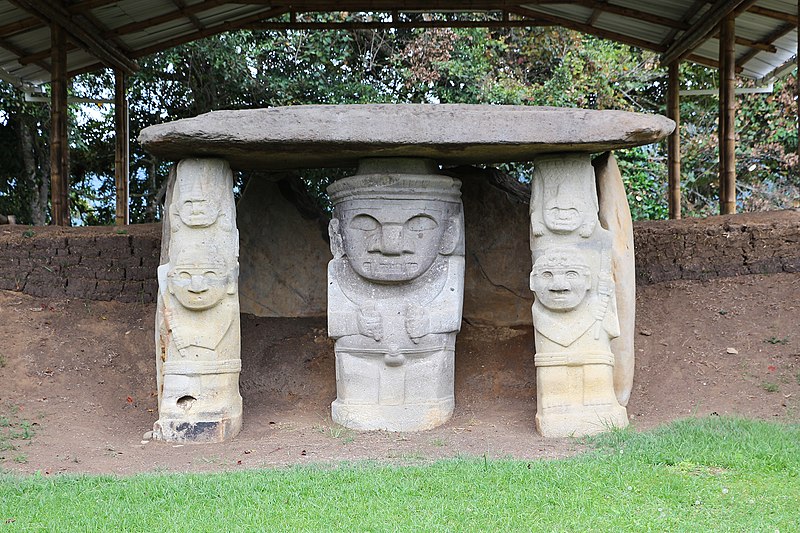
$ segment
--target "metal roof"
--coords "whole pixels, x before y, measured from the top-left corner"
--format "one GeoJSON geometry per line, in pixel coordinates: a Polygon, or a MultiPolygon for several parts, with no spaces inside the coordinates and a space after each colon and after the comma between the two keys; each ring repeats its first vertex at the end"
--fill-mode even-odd
{"type": "Polygon", "coordinates": [[[126,70],[136,69],[132,60],[193,40],[235,29],[296,29],[447,25],[528,26],[557,25],[655,51],[665,60],[680,58],[714,67],[718,65],[719,43],[716,37],[716,23],[728,12],[736,16],[736,62],[739,75],[757,79],[769,78],[787,73],[792,69],[797,47],[798,2],[778,0],[662,0],[658,2],[626,0],[583,0],[568,2],[537,0],[528,2],[464,0],[459,2],[442,0],[348,0],[337,2],[318,0],[241,0],[234,2],[215,0],[84,0],[61,2],[54,0],[0,0],[0,77],[17,85],[42,83],[50,80],[50,21],[60,22],[68,34],[67,70],[74,74],[110,66],[126,70]],[[345,12],[385,12],[387,22],[374,21],[341,23],[309,22],[302,13],[345,12]],[[428,17],[425,22],[411,22],[401,14],[410,12],[447,13],[441,17],[428,17]],[[482,22],[457,17],[455,13],[481,13],[482,22]]]}

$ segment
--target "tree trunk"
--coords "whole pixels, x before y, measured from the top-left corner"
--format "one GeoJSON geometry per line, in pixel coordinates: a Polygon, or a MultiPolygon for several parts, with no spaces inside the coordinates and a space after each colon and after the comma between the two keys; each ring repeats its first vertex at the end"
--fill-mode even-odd
{"type": "Polygon", "coordinates": [[[46,225],[46,210],[49,193],[49,171],[43,175],[37,171],[36,151],[34,145],[35,141],[29,124],[25,117],[21,117],[20,124],[20,141],[24,170],[24,178],[23,182],[27,183],[33,194],[29,195],[31,217],[33,225],[40,226],[46,225]]]}

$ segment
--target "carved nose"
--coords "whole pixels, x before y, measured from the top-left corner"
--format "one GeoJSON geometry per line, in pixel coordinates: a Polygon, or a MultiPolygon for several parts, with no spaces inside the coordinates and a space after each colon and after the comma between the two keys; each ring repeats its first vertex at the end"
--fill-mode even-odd
{"type": "Polygon", "coordinates": [[[189,287],[189,291],[197,293],[206,291],[208,289],[204,276],[200,275],[192,275],[191,282],[189,287]]]}
{"type": "Polygon", "coordinates": [[[551,291],[562,291],[569,290],[569,285],[565,276],[556,274],[552,280],[549,289],[551,291]]]}
{"type": "Polygon", "coordinates": [[[383,225],[382,232],[381,252],[385,255],[401,255],[403,250],[403,227],[398,225],[383,225]]]}

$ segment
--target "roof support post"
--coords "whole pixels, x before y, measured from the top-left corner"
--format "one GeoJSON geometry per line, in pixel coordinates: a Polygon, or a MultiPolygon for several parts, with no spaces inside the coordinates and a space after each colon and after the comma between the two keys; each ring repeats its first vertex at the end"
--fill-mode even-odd
{"type": "Polygon", "coordinates": [[[116,202],[115,225],[129,225],[129,112],[126,94],[127,82],[124,72],[117,69],[115,73],[115,177],[116,202]]]}
{"type": "Polygon", "coordinates": [[[680,136],[680,98],[679,94],[680,78],[679,61],[674,61],[668,65],[667,110],[667,116],[676,123],[675,130],[668,136],[668,203],[670,219],[681,219],[681,191],[680,187],[681,167],[680,136]]]}
{"type": "Polygon", "coordinates": [[[798,140],[797,153],[800,157],[800,0],[798,0],[797,13],[798,17],[797,32],[798,34],[796,56],[796,73],[795,77],[796,87],[797,114],[798,122],[798,140]]]}
{"type": "Polygon", "coordinates": [[[53,23],[51,27],[51,118],[50,135],[50,168],[51,190],[51,221],[52,225],[66,226],[70,225],[69,203],[68,199],[69,191],[69,160],[67,136],[67,87],[68,81],[66,63],[66,33],[60,25],[53,23]]]}
{"type": "Polygon", "coordinates": [[[719,149],[720,214],[735,214],[736,208],[735,126],[735,109],[736,105],[735,92],[735,15],[730,14],[721,22],[720,35],[720,68],[719,149]]]}

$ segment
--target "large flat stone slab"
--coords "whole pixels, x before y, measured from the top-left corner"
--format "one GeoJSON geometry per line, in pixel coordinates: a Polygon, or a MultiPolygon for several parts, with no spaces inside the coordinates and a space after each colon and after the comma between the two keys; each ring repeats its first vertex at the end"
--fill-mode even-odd
{"type": "Polygon", "coordinates": [[[167,160],[177,160],[194,157],[219,157],[228,160],[234,169],[280,169],[355,166],[359,159],[367,157],[414,157],[431,158],[442,164],[487,163],[530,160],[537,154],[552,152],[598,152],[652,143],[662,139],[674,129],[674,122],[664,116],[609,110],[589,110],[525,106],[498,106],[455,104],[367,104],[363,105],[320,105],[212,112],[196,117],[148,127],[141,131],[139,141],[148,151],[167,160]]]}

